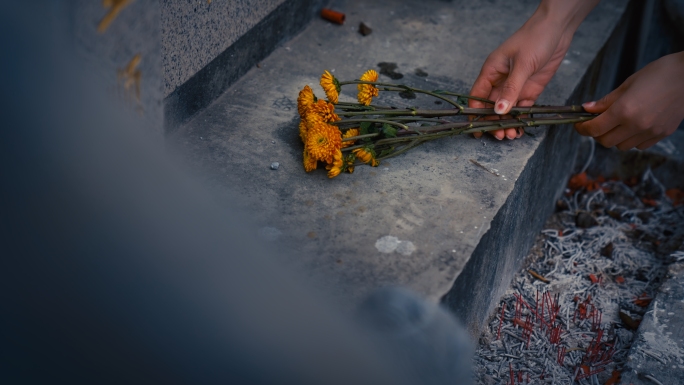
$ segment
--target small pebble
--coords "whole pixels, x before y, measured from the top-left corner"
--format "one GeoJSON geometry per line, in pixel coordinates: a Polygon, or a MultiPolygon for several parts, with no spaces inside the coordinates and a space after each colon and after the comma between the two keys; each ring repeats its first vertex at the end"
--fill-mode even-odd
{"type": "Polygon", "coordinates": [[[598,223],[596,219],[590,214],[586,212],[582,211],[577,214],[576,219],[576,226],[584,229],[596,226],[598,223]]]}
{"type": "Polygon", "coordinates": [[[372,29],[365,24],[366,23],[361,22],[359,25],[358,31],[361,35],[366,36],[372,33],[372,29]]]}
{"type": "Polygon", "coordinates": [[[271,169],[274,170],[278,170],[280,165],[279,162],[273,162],[270,166],[271,169]]]}

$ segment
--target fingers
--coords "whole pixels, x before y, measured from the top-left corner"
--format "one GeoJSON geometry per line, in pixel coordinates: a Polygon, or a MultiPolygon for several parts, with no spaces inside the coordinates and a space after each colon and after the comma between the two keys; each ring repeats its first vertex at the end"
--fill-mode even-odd
{"type": "Polygon", "coordinates": [[[627,139],[623,141],[615,146],[622,151],[626,151],[638,146],[654,138],[653,134],[649,132],[642,132],[627,139]]]}
{"type": "Polygon", "coordinates": [[[620,87],[612,92],[604,96],[604,97],[597,101],[588,102],[583,104],[582,105],[586,111],[590,113],[599,114],[607,111],[619,97],[623,92],[620,87]]]}
{"type": "Polygon", "coordinates": [[[631,127],[626,126],[622,125],[619,125],[602,135],[594,137],[596,141],[606,148],[610,148],[628,139],[637,134],[630,129],[631,127]]]}
{"type": "Polygon", "coordinates": [[[518,133],[516,128],[509,128],[504,130],[505,136],[508,139],[513,140],[511,139],[515,139],[518,137],[518,133]]]}
{"type": "Polygon", "coordinates": [[[649,148],[657,143],[661,140],[665,138],[665,136],[660,136],[646,141],[636,146],[637,149],[642,150],[649,148]]]}
{"type": "MultiPolygon", "coordinates": [[[[575,124],[575,127],[579,134],[596,138],[601,136],[609,132],[619,125],[620,121],[618,116],[615,115],[611,110],[607,110],[597,117],[591,120],[575,124]]],[[[619,143],[618,141],[612,145],[619,143]]]]}
{"type": "MultiPolygon", "coordinates": [[[[494,137],[499,140],[503,140],[503,139],[506,135],[506,134],[503,129],[492,131],[487,132],[492,135],[494,137]]],[[[476,138],[481,138],[483,134],[482,132],[476,132],[472,135],[476,138]]]]}
{"type": "MultiPolygon", "coordinates": [[[[485,73],[487,67],[485,63],[480,74],[474,83],[470,91],[470,95],[481,98],[489,98],[493,86],[486,72],[485,73]]],[[[486,108],[485,103],[474,99],[469,99],[468,106],[472,108],[486,108]]]]}
{"type": "Polygon", "coordinates": [[[499,129],[501,130],[490,131],[490,132],[496,139],[501,140],[505,137],[505,133],[503,129],[499,129]]]}
{"type": "Polygon", "coordinates": [[[511,71],[501,89],[501,93],[495,104],[495,112],[500,115],[507,114],[517,101],[521,91],[527,80],[532,74],[532,68],[529,66],[518,61],[514,61],[511,71]]]}

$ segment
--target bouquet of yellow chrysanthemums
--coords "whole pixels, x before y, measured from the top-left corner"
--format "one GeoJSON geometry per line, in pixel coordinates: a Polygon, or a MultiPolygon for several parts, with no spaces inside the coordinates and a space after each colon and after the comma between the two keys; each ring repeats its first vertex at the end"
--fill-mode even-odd
{"type": "Polygon", "coordinates": [[[369,69],[357,80],[341,82],[328,71],[323,72],[320,82],[328,100],[318,99],[308,85],[299,92],[298,109],[301,119],[299,126],[300,136],[304,144],[303,161],[306,172],[314,171],[320,162],[324,162],[330,179],[345,171],[351,173],[357,164],[368,164],[374,167],[379,165],[380,160],[395,156],[428,141],[449,136],[508,128],[522,129],[533,126],[574,123],[592,119],[595,115],[589,114],[580,106],[548,106],[514,107],[506,117],[498,117],[492,108],[467,108],[468,98],[492,105],[491,100],[440,90],[429,91],[403,85],[378,82],[378,72],[369,69]],[[379,96],[379,91],[427,94],[453,106],[447,109],[422,109],[372,105],[373,97],[379,96]],[[340,87],[356,83],[358,103],[339,102],[340,87]],[[545,115],[535,119],[534,115],[545,115]]]}

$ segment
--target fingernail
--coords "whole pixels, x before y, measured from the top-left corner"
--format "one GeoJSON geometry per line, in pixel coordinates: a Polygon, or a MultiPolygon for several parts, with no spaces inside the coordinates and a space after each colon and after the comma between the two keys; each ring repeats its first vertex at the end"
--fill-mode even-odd
{"type": "Polygon", "coordinates": [[[590,101],[592,102],[588,102],[581,105],[585,108],[591,108],[595,106],[596,104],[596,102],[594,101],[590,101]]]}
{"type": "Polygon", "coordinates": [[[501,100],[498,100],[495,106],[495,113],[498,114],[503,114],[507,111],[510,104],[511,103],[504,99],[499,99],[501,100]]]}
{"type": "Polygon", "coordinates": [[[516,135],[514,134],[512,135],[506,135],[506,137],[510,140],[515,139],[516,137],[516,135]]]}

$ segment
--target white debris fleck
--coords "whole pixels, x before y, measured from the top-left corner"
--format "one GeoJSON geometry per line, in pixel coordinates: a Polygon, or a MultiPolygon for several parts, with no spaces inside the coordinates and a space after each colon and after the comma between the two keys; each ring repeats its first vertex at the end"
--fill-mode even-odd
{"type": "Polygon", "coordinates": [[[396,252],[397,252],[405,256],[408,256],[412,254],[416,249],[415,245],[410,241],[399,241],[399,244],[397,245],[396,252]]]}
{"type": "Polygon", "coordinates": [[[375,246],[378,251],[385,253],[390,253],[395,251],[398,245],[399,241],[398,237],[390,236],[389,235],[380,238],[376,241],[375,246]]]}
{"type": "Polygon", "coordinates": [[[571,61],[567,59],[564,59],[562,62],[562,64],[568,65],[571,64],[571,61]]]}
{"type": "Polygon", "coordinates": [[[388,253],[397,252],[403,255],[407,256],[412,254],[416,249],[415,245],[410,241],[403,241],[394,236],[387,235],[380,238],[376,241],[375,246],[377,250],[383,253],[388,253]]]}

